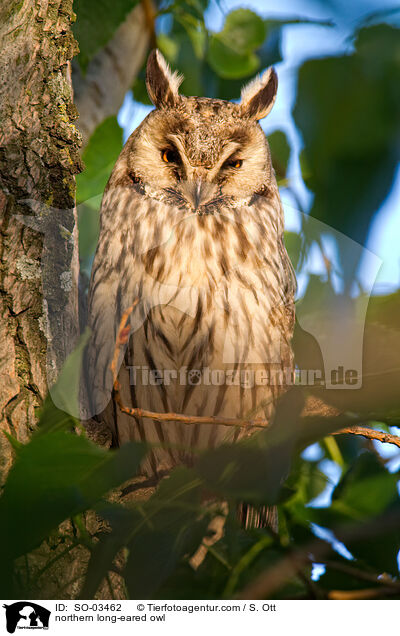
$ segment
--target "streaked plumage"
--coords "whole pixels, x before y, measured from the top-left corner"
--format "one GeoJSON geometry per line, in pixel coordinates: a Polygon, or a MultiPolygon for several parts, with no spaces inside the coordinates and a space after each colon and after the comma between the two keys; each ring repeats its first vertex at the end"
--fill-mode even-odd
{"type": "MultiPolygon", "coordinates": [[[[290,343],[294,319],[293,299],[294,278],[283,240],[283,213],[267,142],[258,121],[270,111],[276,94],[276,74],[270,69],[243,91],[241,104],[205,98],[178,96],[179,78],[171,74],[161,55],[154,51],[148,62],[147,80],[149,93],[156,107],[128,139],[112,173],[102,201],[100,235],[92,272],[89,299],[89,320],[93,335],[88,355],[91,410],[108,423],[113,431],[115,443],[120,444],[130,439],[145,439],[157,444],[142,468],[148,476],[162,473],[178,463],[191,463],[192,449],[210,447],[239,438],[238,430],[222,426],[157,423],[149,420],[137,421],[121,413],[111,398],[111,380],[109,368],[121,314],[139,297],[131,318],[133,331],[120,373],[124,404],[161,412],[171,411],[194,415],[246,416],[271,417],[276,400],[293,368],[290,343]],[[266,383],[250,388],[235,384],[234,372],[258,371],[258,377],[283,369],[286,375],[276,384],[266,383]],[[143,383],[142,367],[159,372],[169,371],[169,383],[153,374],[153,384],[143,383]],[[221,385],[222,371],[230,372],[221,385]]],[[[252,433],[242,430],[240,436],[252,433]]]]}

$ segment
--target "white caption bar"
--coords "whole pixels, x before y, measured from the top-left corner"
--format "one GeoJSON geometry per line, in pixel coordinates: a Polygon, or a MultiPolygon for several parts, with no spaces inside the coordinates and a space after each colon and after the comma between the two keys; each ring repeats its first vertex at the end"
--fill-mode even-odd
{"type": "Polygon", "coordinates": [[[37,636],[42,632],[49,636],[53,634],[95,635],[152,634],[203,636],[218,634],[223,635],[229,630],[229,635],[250,633],[254,630],[261,634],[280,634],[286,629],[295,630],[296,636],[306,636],[323,631],[324,636],[337,636],[338,629],[350,633],[353,628],[367,636],[375,636],[388,626],[396,624],[399,610],[399,601],[226,601],[93,601],[15,601],[0,601],[1,612],[0,633],[13,633],[19,636],[26,636],[34,629],[37,636]]]}

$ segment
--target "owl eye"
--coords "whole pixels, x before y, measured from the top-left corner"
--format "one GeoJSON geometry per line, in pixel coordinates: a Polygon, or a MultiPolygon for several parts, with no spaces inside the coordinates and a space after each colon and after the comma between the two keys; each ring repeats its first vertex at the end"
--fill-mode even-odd
{"type": "Polygon", "coordinates": [[[178,152],[174,150],[170,149],[164,149],[161,154],[162,158],[163,161],[167,163],[172,163],[179,164],[180,162],[180,157],[178,152]]]}
{"type": "Polygon", "coordinates": [[[233,168],[237,169],[241,167],[243,163],[243,160],[239,159],[229,159],[229,160],[225,162],[224,167],[229,168],[233,168]]]}

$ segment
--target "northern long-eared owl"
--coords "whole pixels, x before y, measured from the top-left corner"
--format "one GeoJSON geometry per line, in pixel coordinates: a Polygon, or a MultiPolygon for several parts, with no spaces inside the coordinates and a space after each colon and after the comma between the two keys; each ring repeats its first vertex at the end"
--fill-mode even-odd
{"type": "Polygon", "coordinates": [[[190,425],[130,417],[120,411],[112,396],[111,361],[122,313],[138,299],[130,318],[131,336],[119,371],[123,403],[153,411],[238,418],[270,418],[277,400],[293,371],[291,340],[294,322],[294,275],[283,241],[284,226],[283,213],[267,140],[258,121],[271,111],[277,92],[277,75],[272,67],[243,88],[240,103],[201,97],[186,97],[178,93],[181,78],[171,71],[159,51],[151,52],[147,66],[147,90],[155,107],[128,139],[116,163],[104,193],[101,209],[100,234],[92,272],[89,295],[89,323],[93,334],[88,354],[90,412],[111,427],[115,446],[129,440],[146,440],[154,444],[141,469],[148,476],[161,475],[177,464],[192,462],[194,450],[212,447],[250,434],[255,431],[220,425],[198,424],[190,425]]]}

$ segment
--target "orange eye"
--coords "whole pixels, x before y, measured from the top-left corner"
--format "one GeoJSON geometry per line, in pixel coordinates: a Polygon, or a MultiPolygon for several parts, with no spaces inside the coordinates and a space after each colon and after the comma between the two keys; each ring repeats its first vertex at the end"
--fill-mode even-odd
{"type": "Polygon", "coordinates": [[[180,157],[177,151],[176,151],[172,149],[164,149],[161,154],[163,162],[169,163],[180,164],[180,157]]]}
{"type": "Polygon", "coordinates": [[[243,160],[239,159],[229,159],[229,160],[225,162],[224,167],[227,168],[233,168],[237,169],[241,167],[243,163],[243,160]]]}

